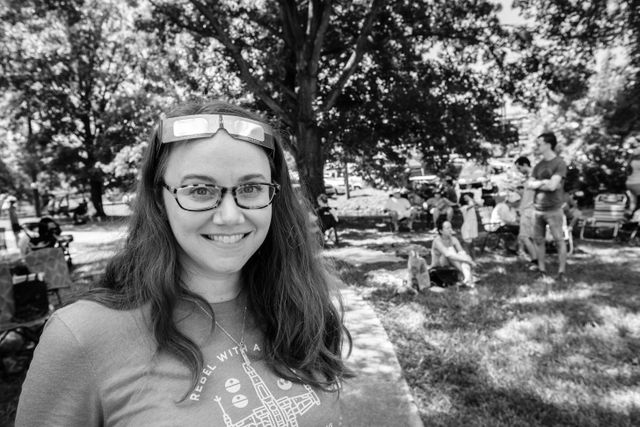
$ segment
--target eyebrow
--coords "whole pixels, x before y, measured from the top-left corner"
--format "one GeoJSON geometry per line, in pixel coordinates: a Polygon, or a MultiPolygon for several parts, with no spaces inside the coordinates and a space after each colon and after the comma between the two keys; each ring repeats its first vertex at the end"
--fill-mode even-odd
{"type": "MultiPolygon", "coordinates": [[[[208,175],[198,174],[188,174],[183,177],[181,181],[182,183],[188,180],[199,180],[214,184],[217,182],[215,179],[208,175]]],[[[251,173],[253,174],[248,174],[241,176],[238,180],[238,182],[247,182],[256,179],[261,179],[265,181],[269,181],[263,174],[257,173],[251,173]]]]}

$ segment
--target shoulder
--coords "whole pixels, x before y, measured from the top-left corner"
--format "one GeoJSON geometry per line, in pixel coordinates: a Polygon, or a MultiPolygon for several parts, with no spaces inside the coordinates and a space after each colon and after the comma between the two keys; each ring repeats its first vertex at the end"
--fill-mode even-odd
{"type": "Polygon", "coordinates": [[[55,334],[63,331],[71,335],[81,346],[95,346],[99,347],[113,340],[120,341],[123,336],[132,335],[138,335],[146,329],[145,309],[121,310],[112,309],[94,301],[80,300],[62,308],[56,311],[47,325],[46,332],[55,334]]]}
{"type": "Polygon", "coordinates": [[[566,167],[566,163],[563,158],[558,155],[553,160],[555,164],[559,166],[563,166],[566,167]]]}

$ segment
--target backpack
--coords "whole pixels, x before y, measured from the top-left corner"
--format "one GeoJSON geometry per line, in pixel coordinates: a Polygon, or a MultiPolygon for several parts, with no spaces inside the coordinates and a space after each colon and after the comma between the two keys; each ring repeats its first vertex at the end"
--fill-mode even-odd
{"type": "MultiPolygon", "coordinates": [[[[47,314],[49,310],[48,292],[43,273],[14,274],[13,279],[13,290],[14,308],[13,321],[18,322],[27,322],[43,316],[47,314]]],[[[23,273],[23,271],[18,271],[18,273],[23,273]]]]}
{"type": "Polygon", "coordinates": [[[456,269],[452,267],[433,267],[429,272],[432,286],[445,287],[453,286],[461,280],[461,273],[456,269]]]}

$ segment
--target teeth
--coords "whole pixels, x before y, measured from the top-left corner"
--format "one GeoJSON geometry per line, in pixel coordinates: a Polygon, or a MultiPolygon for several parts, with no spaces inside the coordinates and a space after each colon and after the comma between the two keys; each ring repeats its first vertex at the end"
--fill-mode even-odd
{"type": "Polygon", "coordinates": [[[235,243],[239,241],[243,238],[244,234],[235,234],[233,235],[208,235],[208,238],[211,240],[228,244],[235,243]]]}

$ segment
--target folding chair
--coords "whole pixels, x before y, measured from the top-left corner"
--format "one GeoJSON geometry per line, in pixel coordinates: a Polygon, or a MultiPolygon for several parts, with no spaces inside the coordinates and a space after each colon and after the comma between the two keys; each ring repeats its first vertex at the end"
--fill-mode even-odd
{"type": "Polygon", "coordinates": [[[480,249],[480,253],[484,252],[485,248],[497,249],[503,241],[506,250],[517,254],[517,239],[519,228],[518,226],[505,225],[491,222],[491,214],[494,207],[486,206],[476,208],[484,230],[484,235],[481,240],[480,249]]]}
{"type": "Polygon", "coordinates": [[[585,220],[582,225],[580,233],[580,238],[586,240],[594,240],[603,239],[608,240],[616,238],[620,226],[626,222],[625,211],[628,200],[627,195],[622,193],[603,193],[597,195],[595,199],[593,216],[585,220]]]}
{"type": "Polygon", "coordinates": [[[21,275],[12,275],[8,266],[3,264],[0,268],[0,285],[3,297],[0,307],[0,371],[3,375],[19,372],[29,364],[34,349],[37,344],[44,325],[53,311],[53,307],[49,304],[46,284],[42,273],[21,275]],[[10,296],[6,292],[7,288],[11,289],[10,296]]]}
{"type": "Polygon", "coordinates": [[[6,250],[7,248],[7,246],[5,234],[6,229],[4,227],[0,227],[0,250],[6,250]]]}
{"type": "Polygon", "coordinates": [[[59,292],[62,289],[67,289],[72,286],[72,282],[63,249],[58,247],[54,248],[46,248],[28,253],[25,257],[25,263],[31,273],[43,273],[45,281],[47,285],[48,292],[55,295],[59,306],[62,302],[59,292]]]}

